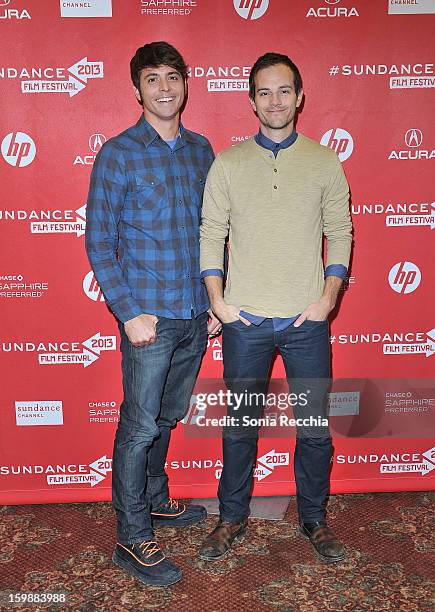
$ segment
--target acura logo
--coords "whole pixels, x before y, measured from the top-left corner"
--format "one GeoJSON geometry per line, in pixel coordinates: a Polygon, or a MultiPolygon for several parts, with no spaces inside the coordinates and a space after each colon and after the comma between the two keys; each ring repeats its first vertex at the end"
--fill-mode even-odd
{"type": "Polygon", "coordinates": [[[412,128],[407,131],[404,138],[405,142],[408,147],[418,147],[422,144],[422,140],[423,138],[421,130],[414,128],[412,128]]]}
{"type": "Polygon", "coordinates": [[[95,133],[97,134],[92,134],[89,139],[89,147],[92,152],[96,153],[100,150],[102,146],[106,141],[107,140],[105,136],[104,135],[100,133],[95,133]]]}

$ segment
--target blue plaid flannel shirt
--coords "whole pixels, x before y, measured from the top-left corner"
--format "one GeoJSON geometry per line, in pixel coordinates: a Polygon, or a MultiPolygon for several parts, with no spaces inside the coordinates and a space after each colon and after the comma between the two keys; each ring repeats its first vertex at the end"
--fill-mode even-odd
{"type": "Polygon", "coordinates": [[[199,229],[203,191],[206,177],[214,156],[211,146],[207,139],[180,126],[180,135],[173,149],[164,141],[142,115],[138,123],[105,143],[96,157],[91,177],[87,208],[86,249],[93,270],[109,307],[120,321],[125,322],[145,312],[168,318],[189,319],[207,310],[209,304],[204,284],[200,278],[199,249],[199,229]]]}

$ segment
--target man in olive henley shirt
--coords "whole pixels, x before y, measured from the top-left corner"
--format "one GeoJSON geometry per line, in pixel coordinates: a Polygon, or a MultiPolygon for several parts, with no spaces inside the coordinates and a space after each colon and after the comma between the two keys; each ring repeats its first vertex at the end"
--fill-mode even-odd
{"type": "MultiPolygon", "coordinates": [[[[207,288],[213,311],[223,324],[223,354],[225,383],[231,391],[265,391],[273,352],[279,348],[292,392],[310,389],[309,405],[297,404],[292,408],[296,419],[310,415],[326,419],[330,371],[329,314],[334,307],[342,281],[346,277],[352,243],[348,184],[335,152],[294,131],[294,117],[303,97],[301,77],[297,66],[285,55],[270,52],[256,60],[250,75],[250,103],[260,122],[260,130],[256,136],[219,154],[211,167],[205,187],[201,233],[201,273],[207,288]],[[230,247],[225,292],[223,288],[225,242],[229,236],[230,247]],[[324,268],[322,254],[323,235],[327,243],[326,264],[324,268]]],[[[300,530],[311,542],[320,557],[329,563],[344,559],[344,547],[325,522],[325,506],[329,488],[329,476],[332,446],[328,428],[297,427],[294,463],[300,530]]],[[[245,431],[232,425],[223,430],[223,468],[219,486],[220,518],[216,528],[207,537],[200,551],[200,557],[209,561],[221,559],[246,529],[257,449],[257,429],[252,427],[245,431]]],[[[258,418],[262,407],[246,402],[236,410],[228,405],[228,415],[258,418]]]]}

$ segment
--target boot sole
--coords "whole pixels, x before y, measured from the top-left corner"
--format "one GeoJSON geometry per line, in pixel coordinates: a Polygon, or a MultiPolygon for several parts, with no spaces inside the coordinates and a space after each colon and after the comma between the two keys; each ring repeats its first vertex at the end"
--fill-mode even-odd
{"type": "Polygon", "coordinates": [[[115,551],[112,556],[112,562],[117,566],[121,568],[129,574],[134,576],[136,578],[141,582],[147,585],[152,586],[164,587],[172,585],[180,581],[182,577],[182,573],[180,570],[180,575],[172,579],[162,579],[149,577],[145,576],[137,570],[135,566],[127,561],[118,556],[115,551]]]}
{"type": "Polygon", "coordinates": [[[216,561],[218,561],[225,557],[231,550],[234,544],[236,544],[241,541],[244,537],[246,533],[246,529],[245,529],[233,539],[233,541],[230,547],[223,553],[220,556],[210,557],[203,555],[202,556],[200,552],[199,555],[198,555],[200,559],[211,562],[216,561]]]}
{"type": "Polygon", "coordinates": [[[315,556],[320,560],[327,563],[337,563],[343,561],[346,557],[346,553],[339,557],[331,557],[325,556],[318,552],[314,545],[311,541],[308,535],[306,535],[300,528],[299,530],[299,534],[303,537],[310,542],[314,550],[315,556]]]}
{"type": "Polygon", "coordinates": [[[173,519],[167,518],[168,519],[154,518],[151,512],[152,523],[153,527],[175,527],[182,528],[197,524],[204,522],[207,518],[207,513],[202,516],[198,519],[193,518],[184,522],[175,522],[178,520],[175,518],[173,519]]]}

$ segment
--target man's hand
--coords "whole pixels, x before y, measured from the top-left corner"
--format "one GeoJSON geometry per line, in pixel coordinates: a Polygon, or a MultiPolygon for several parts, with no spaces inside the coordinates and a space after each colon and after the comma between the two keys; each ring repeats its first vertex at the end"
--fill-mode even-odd
{"type": "Polygon", "coordinates": [[[330,299],[324,296],[323,296],[317,301],[312,303],[305,309],[294,323],[294,327],[299,327],[305,320],[318,321],[325,321],[336,303],[332,303],[330,299]]]}
{"type": "Polygon", "coordinates": [[[231,304],[227,304],[222,300],[212,305],[212,309],[215,314],[220,320],[223,324],[233,322],[237,320],[241,320],[245,325],[249,326],[251,323],[246,319],[240,315],[240,308],[231,304]]]}
{"type": "Polygon", "coordinates": [[[142,314],[124,323],[124,328],[127,336],[132,345],[136,347],[142,347],[147,346],[155,342],[157,338],[156,330],[156,326],[158,319],[155,315],[149,314],[142,314]]]}
{"type": "Polygon", "coordinates": [[[209,317],[207,327],[207,331],[209,336],[212,337],[216,336],[221,332],[222,326],[221,321],[216,317],[211,309],[207,310],[209,317]]]}

